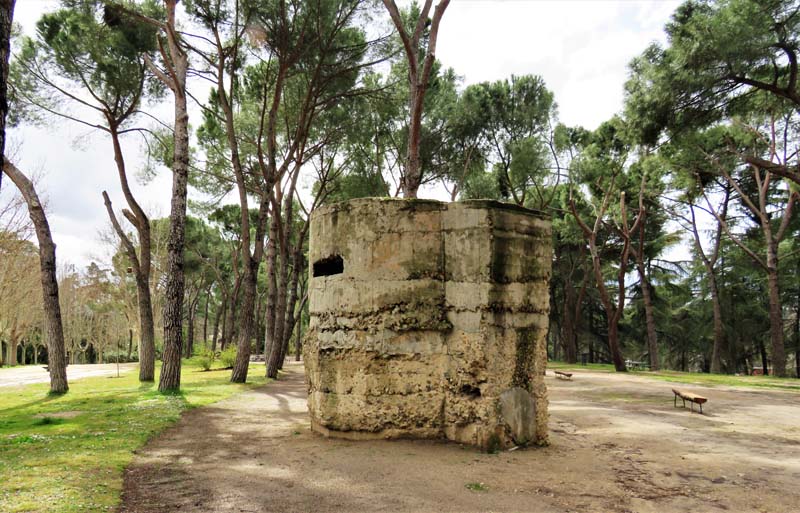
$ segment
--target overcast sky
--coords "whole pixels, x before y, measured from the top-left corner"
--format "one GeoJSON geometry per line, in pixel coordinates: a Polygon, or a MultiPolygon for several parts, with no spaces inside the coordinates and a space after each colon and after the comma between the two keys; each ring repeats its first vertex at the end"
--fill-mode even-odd
{"type": "MultiPolygon", "coordinates": [[[[464,85],[506,78],[512,75],[539,74],[555,94],[561,122],[592,128],[621,110],[627,63],[651,42],[664,40],[663,27],[680,2],[672,0],[628,1],[595,0],[452,0],[442,20],[437,57],[464,78],[464,85]]],[[[99,233],[108,223],[101,195],[102,190],[107,190],[116,206],[121,209],[122,201],[109,140],[71,122],[54,120],[46,127],[19,127],[10,132],[12,154],[21,169],[40,175],[39,186],[47,200],[50,219],[60,261],[82,266],[107,254],[108,250],[100,240],[99,233]]],[[[137,183],[133,191],[153,217],[168,215],[171,178],[167,170],[146,186],[137,183]]],[[[33,35],[36,19],[59,4],[51,0],[18,0],[14,17],[28,35],[33,35]]],[[[138,140],[132,139],[125,144],[130,170],[141,169],[138,140]]],[[[4,179],[3,190],[12,185],[4,179]]]]}

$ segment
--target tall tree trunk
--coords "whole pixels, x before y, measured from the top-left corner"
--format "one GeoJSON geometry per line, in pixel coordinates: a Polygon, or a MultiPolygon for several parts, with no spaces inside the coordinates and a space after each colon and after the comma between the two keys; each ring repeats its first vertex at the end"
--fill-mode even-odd
{"type": "Polygon", "coordinates": [[[778,269],[778,244],[771,239],[768,242],[767,266],[769,297],[770,335],[773,369],[773,375],[780,377],[786,377],[786,357],[784,343],[783,328],[782,307],[780,295],[778,269]]]}
{"type": "Polygon", "coordinates": [[[251,349],[250,345],[253,335],[254,314],[257,289],[257,274],[258,264],[251,259],[249,252],[244,252],[246,260],[243,266],[244,275],[242,282],[242,289],[243,293],[240,307],[239,334],[236,359],[231,377],[231,382],[238,383],[245,383],[248,373],[251,349]]]}
{"type": "MultiPolygon", "coordinates": [[[[592,251],[593,265],[596,283],[606,315],[607,320],[608,338],[608,345],[611,357],[616,371],[624,373],[627,369],[621,351],[619,344],[618,331],[618,325],[621,312],[621,306],[614,307],[608,294],[603,277],[600,258],[596,248],[592,241],[592,251]]],[[[620,262],[620,269],[619,273],[624,277],[624,262],[627,258],[627,251],[620,262]]],[[[618,292],[622,296],[617,300],[624,305],[624,288],[618,292]]]]}
{"type": "Polygon", "coordinates": [[[577,317],[572,317],[576,310],[576,306],[577,298],[570,279],[564,285],[564,294],[563,317],[564,317],[562,325],[563,339],[565,354],[565,361],[568,363],[577,363],[577,336],[576,329],[577,317]]]}
{"type": "Polygon", "coordinates": [[[205,299],[204,315],[203,328],[203,347],[206,348],[207,346],[207,335],[208,319],[209,309],[210,291],[210,287],[206,292],[205,299]]]}
{"type": "Polygon", "coordinates": [[[651,287],[642,257],[641,252],[638,252],[636,262],[641,284],[645,311],[649,358],[651,370],[656,371],[660,368],[654,310],[652,300],[651,287]]]}
{"type": "Polygon", "coordinates": [[[763,375],[769,375],[769,368],[768,361],[769,363],[765,345],[760,339],[758,342],[758,347],[762,362],[763,375]]]}
{"type": "MultiPolygon", "coordinates": [[[[5,157],[4,153],[6,140],[5,134],[6,130],[6,117],[8,112],[7,89],[7,81],[9,69],[10,43],[12,29],[15,0],[0,0],[0,111],[0,162],[4,161],[5,157]]],[[[0,187],[2,184],[2,179],[3,173],[0,171],[0,187]]]]}
{"type": "Polygon", "coordinates": [[[150,382],[155,380],[155,343],[153,311],[149,286],[149,272],[147,278],[137,276],[137,293],[139,310],[140,326],[139,363],[139,381],[144,382],[150,382]]]}
{"type": "MultiPolygon", "coordinates": [[[[717,374],[722,373],[721,355],[725,337],[722,316],[722,312],[717,281],[716,276],[714,272],[709,272],[708,276],[709,280],[709,286],[711,290],[711,294],[713,313],[714,335],[710,372],[717,374]]],[[[734,366],[735,373],[735,359],[729,363],[734,366]]]]}
{"type": "Polygon", "coordinates": [[[270,358],[270,364],[268,370],[268,377],[273,378],[277,378],[277,371],[282,368],[285,355],[285,345],[286,341],[284,335],[285,324],[284,320],[287,312],[288,265],[287,251],[281,249],[280,258],[280,265],[278,269],[278,275],[279,277],[276,306],[275,310],[274,343],[272,349],[273,353],[270,358]]]}
{"type": "Polygon", "coordinates": [[[13,332],[7,344],[8,357],[7,355],[7,364],[10,366],[16,366],[17,362],[17,346],[18,342],[17,337],[13,332]]]}
{"type": "Polygon", "coordinates": [[[227,311],[223,323],[223,329],[221,345],[221,350],[225,350],[232,341],[234,336],[235,322],[239,292],[241,289],[242,280],[240,278],[235,285],[228,299],[227,311]]]}
{"type": "Polygon", "coordinates": [[[618,318],[608,320],[608,340],[609,348],[614,366],[617,372],[625,372],[627,369],[624,360],[623,360],[619,344],[618,323],[618,318]]]}
{"type": "Polygon", "coordinates": [[[190,301],[189,303],[187,315],[187,333],[185,355],[187,359],[192,357],[193,353],[195,322],[196,301],[190,301]]]}
{"type": "Polygon", "coordinates": [[[793,325],[793,332],[795,343],[795,358],[796,378],[800,378],[800,296],[798,296],[798,300],[796,306],[795,313],[795,317],[793,325]]]}
{"type": "Polygon", "coordinates": [[[279,348],[280,341],[276,341],[275,336],[277,292],[277,274],[276,270],[277,258],[277,253],[278,221],[274,212],[270,227],[269,238],[267,249],[267,278],[268,282],[267,305],[265,315],[265,345],[266,373],[267,377],[273,378],[277,377],[277,360],[279,356],[279,348]]]}
{"type": "Polygon", "coordinates": [[[127,354],[127,361],[131,361],[132,350],[133,334],[133,330],[129,329],[128,345],[127,354]]]}
{"type": "Polygon", "coordinates": [[[296,323],[295,353],[295,361],[301,361],[302,345],[302,309],[298,314],[298,319],[296,323]]]}
{"type": "Polygon", "coordinates": [[[39,245],[39,257],[45,319],[45,335],[47,339],[50,380],[50,392],[58,394],[67,392],[68,388],[66,369],[66,357],[58,289],[56,258],[55,252],[56,247],[53,242],[46,215],[33,185],[28,178],[7,160],[4,160],[4,171],[20,190],[27,204],[30,218],[34,225],[39,245]]]}
{"type": "Polygon", "coordinates": [[[120,239],[133,269],[136,282],[140,324],[139,364],[139,380],[143,382],[153,381],[155,376],[155,341],[152,302],[150,287],[151,263],[151,235],[150,220],[133,195],[129,185],[125,161],[119,138],[118,123],[111,115],[107,116],[115,162],[122,191],[130,210],[123,210],[123,214],[137,230],[139,247],[138,255],[134,245],[116,217],[107,193],[102,191],[107,211],[114,229],[120,239]]]}
{"type": "Polygon", "coordinates": [[[292,221],[294,216],[294,194],[299,172],[295,172],[285,202],[285,217],[287,221],[284,225],[281,248],[281,291],[278,298],[278,309],[276,321],[283,326],[276,326],[276,336],[281,342],[281,351],[278,357],[278,369],[282,369],[284,364],[293,330],[294,314],[297,300],[299,279],[302,263],[302,255],[298,256],[298,248],[302,248],[305,232],[299,234],[298,239],[292,248],[291,243],[294,236],[294,225],[292,221]],[[292,267],[292,273],[290,279],[289,270],[290,263],[292,267]]]}
{"type": "MultiPolygon", "coordinates": [[[[607,208],[611,198],[612,187],[605,193],[602,204],[595,218],[593,228],[589,228],[578,213],[572,198],[570,198],[570,207],[574,217],[583,232],[589,246],[596,286],[606,315],[608,328],[608,345],[615,368],[619,373],[627,371],[619,345],[618,332],[619,319],[624,311],[625,301],[625,279],[631,248],[629,235],[623,236],[623,248],[620,254],[617,275],[617,296],[615,305],[608,291],[603,274],[600,254],[597,245],[597,235],[607,208]]],[[[623,225],[627,234],[636,232],[641,222],[642,216],[638,216],[632,227],[628,229],[624,198],[621,194],[621,209],[623,225]]],[[[640,191],[640,209],[642,194],[640,191]]],[[[616,177],[611,180],[613,184],[616,177]]],[[[644,179],[642,183],[644,188],[644,179]]]]}
{"type": "Polygon", "coordinates": [[[225,329],[225,319],[227,308],[227,298],[223,296],[219,306],[217,306],[217,310],[215,316],[213,333],[212,334],[212,346],[211,348],[212,352],[216,352],[218,336],[219,330],[218,332],[220,318],[222,318],[222,331],[226,330],[225,329]]]}
{"type": "Polygon", "coordinates": [[[122,187],[129,204],[134,206],[135,215],[127,211],[122,211],[130,222],[136,226],[139,237],[139,254],[120,224],[114,212],[110,199],[106,191],[102,192],[106,209],[113,227],[119,238],[126,253],[133,270],[137,288],[137,300],[139,313],[140,327],[139,360],[139,381],[144,382],[154,381],[155,351],[154,328],[153,313],[149,283],[150,276],[151,260],[150,254],[151,246],[149,220],[133,198],[128,186],[125,174],[121,151],[116,135],[112,133],[122,187]]]}
{"type": "Polygon", "coordinates": [[[164,345],[163,362],[159,384],[159,391],[164,392],[180,389],[183,307],[185,283],[184,268],[184,255],[188,173],[189,169],[189,142],[186,80],[188,65],[188,57],[178,42],[175,20],[175,12],[177,0],[166,0],[167,14],[167,39],[169,46],[172,79],[166,82],[171,87],[174,97],[174,126],[173,179],[166,273],[165,295],[163,316],[164,330],[164,345]]]}

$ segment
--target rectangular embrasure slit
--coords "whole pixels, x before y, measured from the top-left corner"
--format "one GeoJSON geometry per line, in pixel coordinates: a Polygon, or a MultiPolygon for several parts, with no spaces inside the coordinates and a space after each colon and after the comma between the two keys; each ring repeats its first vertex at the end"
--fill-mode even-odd
{"type": "Polygon", "coordinates": [[[339,255],[333,255],[314,262],[313,267],[313,277],[332,276],[330,275],[343,274],[344,266],[343,258],[339,255]]]}

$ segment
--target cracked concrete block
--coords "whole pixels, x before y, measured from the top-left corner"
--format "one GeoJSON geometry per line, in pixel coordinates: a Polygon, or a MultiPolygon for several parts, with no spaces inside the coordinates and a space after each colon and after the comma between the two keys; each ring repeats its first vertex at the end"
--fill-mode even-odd
{"type": "Polygon", "coordinates": [[[322,434],[357,439],[392,437],[444,438],[491,449],[523,443],[547,444],[547,393],[542,374],[546,361],[545,338],[548,326],[551,250],[549,221],[539,213],[502,203],[480,200],[446,204],[428,200],[358,199],[318,209],[311,221],[309,303],[311,322],[304,346],[312,427],[322,434]]]}

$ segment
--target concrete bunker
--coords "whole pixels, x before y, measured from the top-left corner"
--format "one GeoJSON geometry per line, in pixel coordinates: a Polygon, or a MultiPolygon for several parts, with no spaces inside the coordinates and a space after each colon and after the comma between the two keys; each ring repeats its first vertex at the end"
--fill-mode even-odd
{"type": "Polygon", "coordinates": [[[490,449],[530,443],[547,443],[547,394],[543,376],[546,360],[545,338],[548,329],[551,234],[550,221],[538,212],[493,201],[478,200],[453,203],[430,201],[368,198],[335,204],[318,210],[311,219],[310,260],[312,264],[309,288],[310,328],[303,346],[309,393],[309,407],[313,429],[326,435],[357,439],[405,437],[442,438],[490,449]]]}

